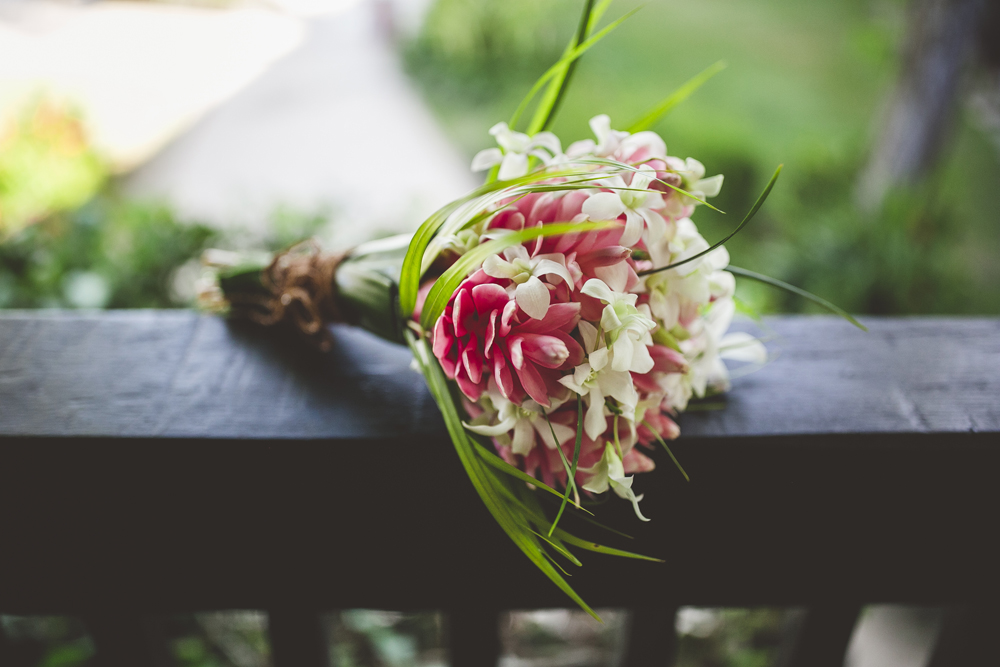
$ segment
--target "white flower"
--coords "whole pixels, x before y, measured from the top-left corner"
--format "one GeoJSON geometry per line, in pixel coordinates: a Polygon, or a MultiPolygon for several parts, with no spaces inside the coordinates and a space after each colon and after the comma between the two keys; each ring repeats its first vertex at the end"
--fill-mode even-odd
{"type": "Polygon", "coordinates": [[[614,154],[619,148],[623,140],[629,136],[628,132],[612,130],[610,126],[610,118],[605,113],[592,118],[589,122],[590,127],[597,139],[597,143],[589,139],[575,142],[568,147],[566,154],[571,157],[581,157],[587,155],[594,155],[600,157],[608,157],[614,154]]]}
{"type": "Polygon", "coordinates": [[[653,157],[662,159],[666,158],[666,147],[661,137],[654,132],[646,131],[633,134],[623,131],[612,130],[609,116],[602,114],[592,118],[588,123],[597,139],[596,143],[590,139],[575,142],[567,149],[566,155],[571,158],[592,155],[598,157],[611,157],[627,159],[640,150],[646,149],[647,158],[653,157]]]}
{"type": "MultiPolygon", "coordinates": [[[[682,179],[681,188],[701,200],[718,195],[721,189],[724,178],[721,174],[704,179],[705,169],[704,164],[693,158],[688,158],[684,160],[674,157],[667,157],[666,161],[669,167],[675,171],[682,179]]],[[[667,209],[668,214],[673,217],[679,215],[684,206],[694,204],[698,206],[698,202],[685,196],[670,197],[667,209]]]]}
{"type": "Polygon", "coordinates": [[[607,187],[619,188],[611,192],[599,192],[591,196],[583,203],[582,210],[591,220],[616,220],[623,212],[626,216],[626,225],[619,242],[621,246],[632,247],[639,241],[645,227],[649,230],[648,238],[651,243],[667,238],[668,228],[666,221],[655,209],[661,209],[666,205],[660,191],[646,189],[656,177],[655,171],[647,165],[642,165],[637,172],[633,172],[630,184],[626,184],[621,176],[617,175],[605,180],[607,187]]]}
{"type": "MultiPolygon", "coordinates": [[[[713,298],[724,298],[732,296],[735,286],[735,280],[731,274],[723,270],[729,263],[729,255],[725,247],[720,247],[702,257],[672,269],[651,274],[645,279],[645,286],[650,295],[649,306],[664,328],[669,330],[677,324],[682,305],[689,303],[700,305],[707,304],[713,298]]],[[[655,266],[666,266],[694,256],[710,247],[687,217],[677,221],[677,231],[671,243],[649,248],[655,266]]]]}
{"type": "Polygon", "coordinates": [[[722,390],[729,390],[729,373],[722,359],[762,364],[767,360],[766,348],[759,340],[744,332],[726,333],[731,323],[735,310],[735,302],[730,298],[716,300],[702,321],[702,330],[692,337],[692,344],[701,346],[700,353],[692,360],[689,375],[692,390],[696,396],[703,397],[709,386],[722,390]]]}
{"type": "Polygon", "coordinates": [[[607,364],[607,348],[603,347],[603,340],[599,339],[596,329],[586,321],[581,321],[578,325],[590,360],[576,367],[572,376],[564,376],[558,381],[577,394],[588,397],[588,407],[584,422],[584,430],[592,440],[597,440],[606,429],[605,408],[606,397],[611,397],[617,400],[626,419],[634,421],[635,408],[638,402],[638,396],[628,371],[617,371],[607,364]],[[591,362],[597,362],[600,366],[595,368],[591,362]]]}
{"type": "MultiPolygon", "coordinates": [[[[603,281],[596,279],[589,279],[581,289],[582,293],[600,300],[607,304],[602,313],[601,328],[610,345],[611,353],[611,367],[616,371],[630,371],[638,373],[648,373],[653,367],[654,363],[646,346],[652,344],[650,332],[657,324],[651,319],[648,307],[644,305],[637,308],[635,304],[638,297],[634,294],[614,292],[603,281]]],[[[607,360],[607,351],[596,359],[591,355],[591,362],[595,367],[602,366],[607,360]]]]}
{"type": "Polygon", "coordinates": [[[638,504],[642,496],[636,496],[631,488],[634,476],[625,477],[623,463],[609,442],[600,461],[591,468],[580,471],[591,476],[588,482],[583,484],[583,488],[594,493],[603,493],[610,487],[618,496],[631,501],[638,518],[643,521],[649,521],[640,511],[638,504]]]}
{"type": "Polygon", "coordinates": [[[511,130],[506,123],[502,122],[492,127],[489,132],[496,140],[500,148],[489,148],[481,151],[474,156],[471,167],[473,171],[480,171],[499,164],[498,179],[507,180],[525,175],[528,171],[529,156],[537,157],[547,164],[555,157],[561,155],[561,145],[558,138],[552,132],[541,132],[531,136],[511,130]]]}
{"type": "MultiPolygon", "coordinates": [[[[554,449],[558,445],[552,436],[554,430],[559,446],[575,437],[575,429],[556,422],[549,422],[541,406],[533,400],[527,399],[519,406],[502,396],[492,381],[482,402],[485,412],[470,423],[462,422],[466,428],[477,434],[497,438],[502,444],[509,445],[514,454],[527,455],[534,448],[536,432],[549,449],[554,449]]],[[[563,403],[553,400],[551,410],[556,409],[563,403]]]]}
{"type": "Polygon", "coordinates": [[[557,253],[529,257],[527,250],[521,245],[515,245],[504,250],[504,260],[497,255],[488,256],[482,266],[484,272],[491,277],[509,279],[514,282],[514,299],[524,312],[534,319],[543,319],[550,304],[549,290],[538,276],[557,275],[569,285],[573,286],[573,280],[565,264],[565,256],[557,253]]]}

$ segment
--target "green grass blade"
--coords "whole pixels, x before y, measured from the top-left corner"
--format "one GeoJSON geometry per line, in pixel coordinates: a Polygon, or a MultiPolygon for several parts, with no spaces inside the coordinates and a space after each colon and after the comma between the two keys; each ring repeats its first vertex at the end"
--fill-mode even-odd
{"type": "Polygon", "coordinates": [[[738,276],[754,280],[797,295],[811,301],[837,315],[843,318],[858,328],[867,332],[867,328],[846,311],[825,299],[795,286],[780,280],[735,266],[729,266],[726,270],[738,276]]]}
{"type": "MultiPolygon", "coordinates": [[[[533,98],[549,80],[561,73],[562,68],[578,58],[638,10],[638,8],[631,11],[593,35],[584,42],[568,52],[539,78],[519,105],[508,124],[513,130],[533,98]]],[[[536,125],[533,119],[532,125],[528,129],[528,134],[533,134],[540,129],[531,129],[536,125]]]]}
{"type": "Polygon", "coordinates": [[[563,546],[559,540],[548,537],[536,531],[532,531],[534,534],[548,544],[562,556],[577,566],[582,567],[582,563],[570,552],[563,546]]]}
{"type": "Polygon", "coordinates": [[[443,312],[447,303],[463,280],[489,256],[500,252],[506,248],[540,237],[547,237],[570,233],[584,232],[607,228],[615,222],[598,222],[570,223],[557,223],[521,230],[477,246],[462,256],[438,278],[428,295],[421,313],[421,326],[426,330],[430,330],[443,312]]]}
{"type": "Polygon", "coordinates": [[[526,483],[531,484],[558,498],[562,498],[563,494],[556,490],[508,463],[476,441],[476,450],[480,457],[489,465],[506,474],[526,483]]]}
{"type": "MultiPolygon", "coordinates": [[[[577,400],[578,408],[577,412],[578,420],[574,448],[574,455],[572,466],[567,471],[568,477],[565,492],[557,514],[548,531],[548,535],[552,536],[564,511],[569,498],[570,492],[575,484],[575,476],[577,469],[582,442],[583,418],[582,397],[578,395],[577,400]]],[[[565,456],[562,451],[557,442],[557,448],[565,463],[565,456]]]]}
{"type": "MultiPolygon", "coordinates": [[[[554,116],[567,88],[578,63],[578,58],[564,66],[560,72],[554,76],[547,89],[529,126],[535,126],[540,112],[544,112],[544,117],[539,125],[539,130],[546,129],[554,116]]],[[[587,37],[592,20],[594,0],[585,0],[584,9],[576,34],[571,40],[567,48],[567,52],[583,42],[587,37]]]]}
{"type": "Polygon", "coordinates": [[[645,425],[648,430],[650,430],[667,452],[673,461],[675,465],[687,481],[690,482],[690,478],[679,462],[671,449],[660,435],[647,421],[643,420],[643,425],[645,425]]]}
{"type": "Polygon", "coordinates": [[[654,562],[666,562],[660,559],[605,546],[598,543],[583,540],[568,533],[562,529],[557,529],[555,535],[562,541],[570,545],[578,547],[586,550],[604,554],[654,562]]]}
{"type": "Polygon", "coordinates": [[[400,273],[399,290],[400,310],[404,320],[409,318],[415,307],[420,278],[425,270],[424,255],[431,241],[452,215],[464,205],[481,197],[506,189],[532,183],[547,178],[564,177],[580,175],[579,171],[568,171],[564,170],[545,174],[541,173],[530,174],[516,179],[487,183],[459,199],[449,203],[437,211],[421,224],[415,233],[406,251],[400,273]]]}
{"type": "MultiPolygon", "coordinates": [[[[537,107],[528,128],[527,133],[532,135],[545,129],[551,121],[566,89],[570,78],[583,51],[579,53],[557,71],[537,107]]],[[[581,45],[590,48],[633,14],[641,8],[636,8],[597,33],[592,39],[582,42],[581,45]]]]}
{"type": "Polygon", "coordinates": [[[627,131],[633,134],[642,131],[647,130],[679,104],[684,101],[716,74],[723,70],[728,64],[720,60],[693,77],[664,99],[645,115],[630,126],[627,131]]]}
{"type": "Polygon", "coordinates": [[[497,486],[499,482],[482,468],[484,464],[475,457],[474,449],[462,425],[442,370],[430,351],[426,340],[417,338],[408,331],[407,341],[441,412],[455,448],[473,486],[491,514],[508,536],[537,567],[566,594],[584,610],[597,620],[602,620],[569,585],[549,561],[546,553],[541,549],[533,532],[523,524],[518,522],[516,516],[504,502],[497,486]]]}
{"type": "Polygon", "coordinates": [[[779,165],[767,185],[750,210],[738,226],[726,237],[705,250],[685,259],[663,267],[642,271],[638,275],[643,276],[678,267],[701,257],[711,252],[724,244],[733,237],[749,223],[759,210],[770,193],[781,172],[783,165],[779,165]]]}

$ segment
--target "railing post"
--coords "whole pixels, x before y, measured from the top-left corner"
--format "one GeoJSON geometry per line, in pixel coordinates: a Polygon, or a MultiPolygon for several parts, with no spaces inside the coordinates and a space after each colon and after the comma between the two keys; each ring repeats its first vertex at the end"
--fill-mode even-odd
{"type": "Polygon", "coordinates": [[[675,629],[677,606],[666,606],[655,608],[639,608],[631,610],[629,617],[627,637],[623,667],[669,667],[675,663],[677,648],[677,637],[675,629]]]}
{"type": "Polygon", "coordinates": [[[328,641],[318,613],[314,611],[278,609],[268,611],[268,631],[271,645],[272,661],[273,667],[328,667],[329,657],[328,641]]]}
{"type": "Polygon", "coordinates": [[[132,616],[100,614],[86,616],[85,623],[95,647],[95,667],[172,667],[173,660],[168,647],[162,619],[146,618],[136,615],[132,616]]]}
{"type": "Polygon", "coordinates": [[[857,619],[861,610],[861,604],[849,604],[827,605],[811,607],[791,622],[788,628],[776,662],[776,667],[843,667],[846,653],[857,619]]]}
{"type": "Polygon", "coordinates": [[[497,610],[489,609],[469,609],[461,610],[453,609],[448,612],[448,629],[450,660],[451,667],[495,667],[499,659],[501,649],[499,635],[499,614],[497,610]]]}
{"type": "Polygon", "coordinates": [[[968,665],[980,665],[995,664],[998,652],[996,638],[997,631],[1000,626],[1000,613],[995,608],[979,607],[949,609],[946,613],[936,643],[926,667],[964,667],[968,665]]]}

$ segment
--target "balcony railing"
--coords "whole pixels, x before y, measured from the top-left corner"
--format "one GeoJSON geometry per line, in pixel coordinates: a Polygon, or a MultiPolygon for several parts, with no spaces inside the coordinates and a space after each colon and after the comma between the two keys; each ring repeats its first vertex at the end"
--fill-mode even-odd
{"type": "MultiPolygon", "coordinates": [[[[160,613],[239,608],[268,610],[275,667],[325,665],[318,615],[330,608],[441,609],[450,614],[452,664],[492,665],[497,651],[496,615],[499,610],[570,606],[568,600],[521,555],[487,513],[461,468],[421,377],[409,369],[409,352],[354,330],[337,327],[333,351],[324,355],[276,333],[179,310],[90,313],[7,312],[0,315],[0,612],[23,614],[75,613],[86,618],[104,664],[153,665],[142,616],[160,613]]],[[[635,609],[627,661],[630,665],[668,664],[673,644],[672,616],[677,606],[801,605],[809,608],[783,657],[786,665],[840,665],[860,607],[868,603],[918,603],[954,607],[935,651],[934,667],[990,656],[988,615],[1000,598],[1000,319],[867,318],[868,334],[826,317],[771,317],[776,361],[736,381],[723,409],[685,413],[674,451],[692,478],[687,484],[665,456],[635,482],[650,524],[638,524],[627,502],[601,506],[600,519],[635,536],[622,546],[667,560],[661,565],[589,555],[572,584],[591,605],[635,609]]]]}

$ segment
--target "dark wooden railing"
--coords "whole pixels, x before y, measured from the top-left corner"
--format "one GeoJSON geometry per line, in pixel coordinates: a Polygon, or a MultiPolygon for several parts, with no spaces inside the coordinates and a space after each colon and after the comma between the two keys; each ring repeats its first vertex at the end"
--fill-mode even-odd
{"type": "MultiPolygon", "coordinates": [[[[440,609],[450,613],[453,665],[480,666],[495,662],[497,610],[569,606],[568,601],[511,544],[481,504],[459,463],[421,377],[409,369],[409,352],[356,330],[336,328],[333,352],[322,354],[275,333],[188,312],[138,311],[91,314],[10,312],[0,315],[0,613],[72,613],[86,617],[104,664],[151,665],[142,615],[182,611],[243,608],[268,610],[275,666],[320,666],[326,659],[316,615],[329,608],[440,609]]],[[[1000,319],[867,319],[867,335],[832,317],[768,318],[778,359],[760,371],[736,380],[723,410],[686,413],[674,450],[693,479],[687,484],[663,455],[655,472],[636,478],[649,524],[640,524],[625,501],[602,505],[599,518],[636,536],[620,546],[666,559],[663,565],[586,554],[573,584],[592,605],[634,609],[628,665],[669,664],[676,606],[799,605],[809,607],[783,657],[784,665],[840,665],[861,604],[883,602],[954,606],[934,654],[935,667],[988,655],[986,614],[1000,600],[1000,319]]],[[[606,539],[582,523],[576,531],[606,539]]]]}

